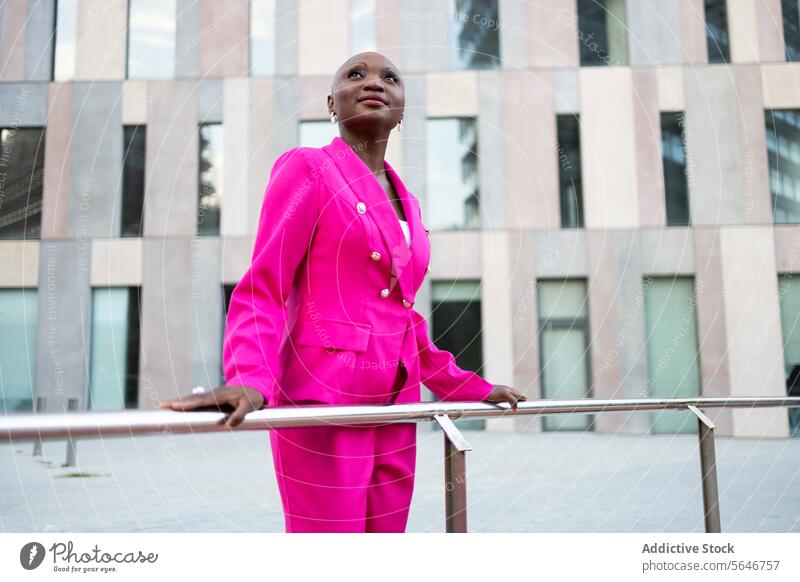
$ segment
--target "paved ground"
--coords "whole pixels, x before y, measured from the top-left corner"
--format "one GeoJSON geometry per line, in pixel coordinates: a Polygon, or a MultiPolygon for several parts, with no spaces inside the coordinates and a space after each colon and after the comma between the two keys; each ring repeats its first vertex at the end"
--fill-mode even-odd
{"type": "MultiPolygon", "coordinates": [[[[32,457],[32,444],[0,447],[0,531],[75,532],[281,532],[284,527],[266,432],[241,432],[232,434],[158,436],[79,441],[77,468],[60,467],[65,458],[65,442],[45,442],[43,457],[32,457]],[[64,477],[74,471],[92,474],[84,477],[64,477]]],[[[464,431],[474,450],[468,452],[469,530],[499,532],[703,532],[696,435],[660,436],[607,435],[588,433],[504,433],[464,431]]],[[[730,532],[800,532],[800,438],[764,440],[716,438],[723,530],[730,532]]],[[[419,427],[418,470],[408,531],[443,532],[442,436],[427,426],[419,427]]]]}

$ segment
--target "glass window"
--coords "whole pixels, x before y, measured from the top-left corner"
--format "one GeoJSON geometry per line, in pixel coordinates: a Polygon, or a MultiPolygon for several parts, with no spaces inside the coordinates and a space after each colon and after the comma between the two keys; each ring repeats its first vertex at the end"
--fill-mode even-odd
{"type": "Polygon", "coordinates": [[[54,65],[53,77],[55,81],[67,81],[74,78],[75,70],[77,7],[77,0],[58,0],[56,8],[56,19],[54,65]]]}
{"type": "Polygon", "coordinates": [[[575,115],[557,115],[557,128],[559,171],[560,200],[561,227],[584,227],[582,192],[580,143],[580,132],[579,117],[575,115]]]}
{"type": "Polygon", "coordinates": [[[329,120],[317,120],[301,121],[299,125],[299,145],[307,147],[321,147],[329,144],[335,136],[339,136],[338,124],[332,124],[329,120]]]}
{"type": "MultiPolygon", "coordinates": [[[[542,280],[538,282],[538,298],[541,376],[543,398],[563,400],[589,397],[589,362],[586,281],[573,279],[569,280],[542,280]]],[[[584,430],[591,426],[592,415],[582,414],[561,414],[543,417],[543,430],[557,430],[561,429],[584,430]]]]}
{"type": "Polygon", "coordinates": [[[784,37],[787,60],[792,61],[800,60],[800,12],[798,0],[782,0],[782,12],[784,37]]]}
{"type": "Polygon", "coordinates": [[[0,239],[39,239],[41,230],[41,218],[43,199],[43,190],[45,138],[44,128],[1,128],[0,133],[0,239]]]}
{"type": "Polygon", "coordinates": [[[351,0],[350,9],[351,35],[351,54],[357,54],[361,52],[372,51],[376,51],[376,40],[375,36],[376,22],[376,4],[375,0],[351,0]]]}
{"type": "Polygon", "coordinates": [[[99,287],[92,290],[91,364],[90,372],[89,411],[108,411],[129,409],[138,407],[139,314],[139,287],[99,287]]]}
{"type": "MultiPolygon", "coordinates": [[[[781,325],[783,341],[783,350],[787,391],[787,396],[800,397],[800,275],[783,274],[779,278],[779,296],[781,312],[781,325]]],[[[790,429],[792,436],[800,436],[800,408],[789,408],[790,429]]]]}
{"type": "Polygon", "coordinates": [[[705,0],[706,33],[709,63],[725,63],[729,62],[729,42],[727,20],[727,11],[726,0],[705,0]]]}
{"type": "Polygon", "coordinates": [[[449,12],[452,16],[451,39],[452,37],[451,67],[463,69],[494,68],[500,67],[499,25],[499,12],[497,0],[450,0],[449,12]]]}
{"type": "Polygon", "coordinates": [[[0,288],[0,413],[21,412],[29,412],[33,410],[34,385],[36,366],[37,324],[37,290],[33,288],[0,288]]]}
{"type": "Polygon", "coordinates": [[[124,139],[122,189],[121,236],[142,236],[143,228],[143,213],[145,174],[145,154],[146,132],[145,126],[124,126],[124,139]]]}
{"type": "Polygon", "coordinates": [[[603,66],[626,65],[628,61],[627,52],[627,31],[624,0],[578,0],[577,4],[578,16],[578,35],[580,59],[581,66],[603,66]]]}
{"type": "Polygon", "coordinates": [[[218,123],[200,124],[199,188],[198,221],[198,235],[219,235],[220,217],[220,201],[222,193],[223,177],[223,133],[222,124],[218,123]]]}
{"type": "MultiPolygon", "coordinates": [[[[480,283],[476,281],[434,281],[432,285],[432,305],[431,338],[438,348],[451,352],[460,368],[481,374],[483,369],[481,302],[480,283]]],[[[460,429],[473,429],[482,430],[485,426],[485,419],[455,420],[460,429]]]]}
{"type": "Polygon", "coordinates": [[[471,229],[480,227],[477,124],[475,118],[432,118],[427,121],[427,225],[433,229],[471,229]]]}
{"type": "Polygon", "coordinates": [[[176,0],[129,0],[128,25],[127,77],[133,79],[166,79],[175,77],[176,27],[176,0]]]}
{"type": "Polygon", "coordinates": [[[685,148],[683,132],[683,114],[678,112],[663,112],[661,118],[662,158],[665,189],[666,221],[667,226],[680,225],[688,225],[690,220],[689,209],[688,180],[687,182],[685,148]]]}
{"type": "Polygon", "coordinates": [[[768,160],[773,207],[773,222],[778,223],[800,223],[800,109],[780,110],[765,111],[768,160]]]}
{"type": "Polygon", "coordinates": [[[251,0],[250,41],[251,75],[274,75],[276,71],[276,0],[251,0]]]}
{"type": "MultiPolygon", "coordinates": [[[[687,398],[700,396],[700,378],[693,278],[689,277],[661,278],[645,277],[643,281],[645,302],[646,342],[648,367],[647,390],[650,397],[659,398],[687,398]]],[[[697,430],[696,417],[689,411],[657,410],[651,412],[652,432],[657,433],[691,433],[697,430]]]]}

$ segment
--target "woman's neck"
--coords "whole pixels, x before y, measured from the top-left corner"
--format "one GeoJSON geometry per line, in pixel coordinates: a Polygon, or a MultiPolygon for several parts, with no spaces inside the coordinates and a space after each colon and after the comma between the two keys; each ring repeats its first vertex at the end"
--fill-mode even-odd
{"type": "Polygon", "coordinates": [[[384,136],[376,136],[372,135],[368,136],[353,134],[343,129],[340,136],[363,161],[373,174],[382,174],[385,170],[384,162],[386,149],[388,141],[388,135],[384,136]]]}

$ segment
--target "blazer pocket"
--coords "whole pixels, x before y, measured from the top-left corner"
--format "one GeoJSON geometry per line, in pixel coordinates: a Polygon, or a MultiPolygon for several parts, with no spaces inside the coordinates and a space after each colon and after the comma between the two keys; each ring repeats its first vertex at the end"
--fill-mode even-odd
{"type": "Polygon", "coordinates": [[[306,320],[299,333],[297,340],[299,345],[323,347],[333,350],[344,350],[356,352],[363,352],[367,348],[372,329],[372,325],[345,320],[330,318],[321,318],[314,320],[306,320]]]}

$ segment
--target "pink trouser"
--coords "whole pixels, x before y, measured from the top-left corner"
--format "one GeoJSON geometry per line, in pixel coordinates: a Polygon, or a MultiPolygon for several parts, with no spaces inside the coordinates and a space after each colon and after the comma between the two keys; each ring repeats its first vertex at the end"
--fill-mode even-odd
{"type": "MultiPolygon", "coordinates": [[[[414,484],[416,456],[416,422],[372,423],[271,429],[269,433],[276,475],[285,515],[286,532],[405,532],[414,484]]],[[[393,402],[407,379],[406,368],[401,362],[393,387],[393,402]]]]}
{"type": "Polygon", "coordinates": [[[285,516],[286,532],[405,532],[413,489],[416,455],[416,423],[401,422],[304,427],[273,429],[269,431],[275,469],[285,516]]]}

